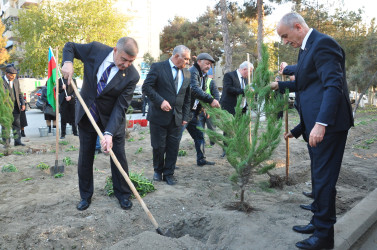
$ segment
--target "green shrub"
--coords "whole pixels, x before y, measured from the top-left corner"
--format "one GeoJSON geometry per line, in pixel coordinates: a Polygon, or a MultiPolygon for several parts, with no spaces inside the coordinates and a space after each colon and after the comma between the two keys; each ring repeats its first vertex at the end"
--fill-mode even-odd
{"type": "Polygon", "coordinates": [[[14,165],[9,163],[9,164],[3,166],[2,168],[2,172],[18,172],[18,170],[14,165]]]}

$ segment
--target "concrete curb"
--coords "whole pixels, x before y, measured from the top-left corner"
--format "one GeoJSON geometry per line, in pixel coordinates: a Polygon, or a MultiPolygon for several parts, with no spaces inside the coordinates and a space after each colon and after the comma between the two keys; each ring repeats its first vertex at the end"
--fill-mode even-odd
{"type": "Polygon", "coordinates": [[[353,208],[342,217],[339,220],[335,225],[335,244],[334,249],[344,250],[350,248],[377,220],[377,189],[375,189],[353,208]]]}

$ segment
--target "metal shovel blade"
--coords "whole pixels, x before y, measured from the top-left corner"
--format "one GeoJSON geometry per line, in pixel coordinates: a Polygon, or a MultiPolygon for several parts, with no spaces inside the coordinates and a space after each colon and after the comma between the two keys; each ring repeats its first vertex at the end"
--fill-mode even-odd
{"type": "Polygon", "coordinates": [[[53,177],[56,174],[60,173],[64,173],[64,165],[58,165],[58,160],[55,160],[55,166],[50,167],[50,173],[53,177]]]}

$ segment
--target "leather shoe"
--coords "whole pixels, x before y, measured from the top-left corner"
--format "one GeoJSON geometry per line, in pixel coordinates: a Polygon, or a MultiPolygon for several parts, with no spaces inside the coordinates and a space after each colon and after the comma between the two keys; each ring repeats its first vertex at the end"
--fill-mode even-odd
{"type": "Polygon", "coordinates": [[[301,249],[317,250],[324,249],[333,249],[334,247],[334,239],[332,238],[319,238],[315,236],[312,236],[302,241],[296,243],[296,247],[300,248],[301,249]]]}
{"type": "Polygon", "coordinates": [[[61,139],[65,139],[65,136],[62,135],[60,138],[61,139]]]}
{"type": "Polygon", "coordinates": [[[133,205],[131,201],[128,199],[121,199],[123,200],[119,200],[120,207],[125,210],[127,210],[131,209],[132,205],[133,205]]]}
{"type": "Polygon", "coordinates": [[[167,175],[169,176],[164,176],[163,179],[168,185],[175,185],[176,183],[176,182],[173,177],[172,175],[167,175]]]}
{"type": "Polygon", "coordinates": [[[312,206],[311,205],[311,204],[306,205],[304,204],[300,204],[300,208],[302,208],[302,209],[311,211],[312,206]]]}
{"type": "Polygon", "coordinates": [[[292,229],[296,232],[304,234],[310,234],[314,233],[315,229],[315,226],[313,224],[309,223],[308,225],[300,225],[292,226],[294,227],[292,229]]]}
{"type": "Polygon", "coordinates": [[[15,143],[14,146],[24,146],[26,145],[20,142],[19,143],[15,143]]]}
{"type": "Polygon", "coordinates": [[[77,206],[77,209],[81,211],[85,210],[90,206],[91,202],[91,200],[90,199],[86,200],[87,199],[82,199],[77,206]]]}
{"type": "Polygon", "coordinates": [[[221,155],[222,158],[226,156],[226,152],[224,150],[223,153],[221,155]]]}
{"type": "Polygon", "coordinates": [[[215,162],[211,162],[204,159],[200,159],[202,160],[197,161],[197,165],[199,166],[210,165],[215,165],[215,162]]]}
{"type": "Polygon", "coordinates": [[[154,181],[162,181],[162,175],[160,173],[156,173],[155,171],[153,178],[154,181]]]}
{"type": "Polygon", "coordinates": [[[307,192],[303,191],[302,194],[309,198],[315,199],[314,198],[314,197],[312,193],[313,192],[307,192]]]}

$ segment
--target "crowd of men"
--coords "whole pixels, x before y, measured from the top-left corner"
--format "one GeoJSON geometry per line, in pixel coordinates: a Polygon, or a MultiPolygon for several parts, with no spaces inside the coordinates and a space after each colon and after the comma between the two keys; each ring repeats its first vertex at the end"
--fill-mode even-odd
{"type": "MultiPolygon", "coordinates": [[[[311,162],[312,192],[306,194],[314,199],[309,209],[314,213],[309,225],[292,227],[294,231],[306,234],[313,234],[309,238],[296,243],[297,248],[311,249],[334,248],[334,225],[336,221],[335,206],[336,185],[341,164],[348,131],[353,124],[353,120],[345,75],[345,53],[335,40],[328,36],[308,27],[303,18],[298,13],[288,13],[278,22],[277,31],[284,43],[300,49],[297,65],[287,67],[282,65],[282,71],[289,68],[293,77],[291,82],[271,82],[271,88],[283,92],[287,88],[296,94],[300,123],[289,133],[284,134],[285,138],[303,136],[308,143],[308,149],[311,162]]],[[[153,181],[164,181],[169,185],[174,185],[177,181],[174,177],[179,147],[183,131],[187,129],[195,144],[197,166],[212,165],[216,163],[206,160],[203,133],[198,127],[203,127],[206,122],[211,122],[200,102],[209,104],[211,108],[221,108],[234,115],[238,96],[243,96],[248,85],[247,76],[254,67],[248,62],[243,62],[237,70],[225,74],[221,99],[215,82],[211,77],[212,66],[215,61],[209,53],[198,54],[192,66],[188,68],[191,52],[189,48],[183,45],[179,45],[174,48],[171,56],[167,61],[153,63],[142,87],[143,94],[149,98],[149,111],[147,117],[150,123],[150,129],[154,175],[153,181]]],[[[125,151],[125,112],[130,104],[135,87],[140,77],[133,63],[139,51],[137,43],[132,37],[119,38],[115,48],[96,42],[81,44],[69,42],[63,48],[62,73],[68,84],[65,88],[71,93],[70,83],[74,72],[73,67],[74,59],[82,60],[84,67],[84,74],[81,95],[96,123],[103,133],[104,138],[101,142],[102,149],[106,152],[113,151],[124,171],[128,174],[128,167],[125,151]]],[[[77,206],[77,210],[85,210],[90,206],[94,190],[93,175],[93,164],[96,147],[97,134],[82,104],[77,101],[75,122],[78,126],[80,145],[78,165],[79,189],[81,199],[77,206]]],[[[19,113],[26,108],[15,77],[16,72],[14,68],[6,68],[3,87],[8,90],[14,105],[13,114],[14,118],[13,129],[16,138],[15,145],[22,145],[20,138],[19,113]]],[[[133,206],[130,199],[131,190],[111,158],[110,160],[114,192],[122,209],[129,209],[133,206]]],[[[246,101],[240,102],[246,113],[246,101]]],[[[67,105],[71,104],[68,97],[67,105]]]]}

